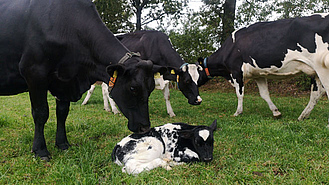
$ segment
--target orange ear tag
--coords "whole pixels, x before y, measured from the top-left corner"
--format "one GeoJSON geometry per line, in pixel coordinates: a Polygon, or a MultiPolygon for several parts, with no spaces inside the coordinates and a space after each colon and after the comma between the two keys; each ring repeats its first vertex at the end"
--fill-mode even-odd
{"type": "Polygon", "coordinates": [[[171,73],[171,74],[175,74],[175,72],[172,68],[171,73]]]}
{"type": "Polygon", "coordinates": [[[112,77],[110,77],[109,83],[109,87],[112,88],[113,88],[114,85],[116,81],[117,77],[117,71],[115,70],[112,77]]]}
{"type": "Polygon", "coordinates": [[[179,81],[179,75],[177,75],[177,84],[179,81]]]}

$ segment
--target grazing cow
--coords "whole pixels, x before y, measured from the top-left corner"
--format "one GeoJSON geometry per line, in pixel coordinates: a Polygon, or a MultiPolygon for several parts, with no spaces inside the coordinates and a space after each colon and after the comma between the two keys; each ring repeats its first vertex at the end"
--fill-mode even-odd
{"type": "Polygon", "coordinates": [[[258,85],[261,96],[268,104],[275,117],[280,116],[281,114],[271,100],[269,94],[267,83],[267,78],[285,78],[303,73],[307,74],[314,77],[310,101],[299,118],[300,120],[308,116],[310,112],[323,93],[326,92],[329,98],[329,14],[316,14],[311,16],[280,20],[272,22],[260,22],[234,32],[215,53],[202,61],[202,65],[205,70],[200,75],[198,83],[202,85],[208,80],[208,76],[221,76],[225,78],[235,87],[238,100],[238,106],[234,116],[237,116],[243,112],[244,79],[254,79],[258,85]]]}
{"type": "Polygon", "coordinates": [[[213,145],[214,141],[213,137],[213,133],[216,129],[217,125],[217,119],[209,126],[194,126],[182,123],[169,123],[162,126],[152,128],[149,133],[141,134],[133,134],[126,137],[119,142],[115,147],[112,153],[112,159],[117,165],[124,166],[121,171],[131,174],[137,174],[145,170],[150,170],[158,167],[162,167],[168,170],[173,166],[178,164],[201,161],[206,162],[210,162],[213,158],[213,145]]]}
{"type": "Polygon", "coordinates": [[[177,80],[178,84],[180,90],[188,100],[188,103],[192,105],[197,105],[201,104],[202,100],[199,94],[197,83],[197,78],[192,77],[198,74],[198,70],[201,67],[192,67],[183,61],[183,60],[173,47],[167,35],[161,32],[157,31],[139,31],[131,33],[116,36],[127,48],[134,52],[138,52],[141,54],[141,58],[147,60],[151,60],[155,64],[167,67],[171,67],[176,71],[174,79],[171,75],[164,75],[164,80],[177,80]]]}
{"type": "MultiPolygon", "coordinates": [[[[163,91],[163,95],[166,103],[167,113],[168,113],[170,117],[172,117],[176,116],[173,111],[170,101],[169,85],[169,81],[163,79],[163,75],[155,75],[154,79],[155,81],[155,89],[161,90],[163,91]]],[[[118,114],[121,112],[117,109],[116,104],[113,99],[109,96],[108,85],[103,82],[101,82],[102,91],[104,106],[104,110],[111,112],[112,109],[113,114],[118,114]],[[110,102],[110,106],[109,105],[110,102]]],[[[82,105],[86,105],[90,98],[95,88],[97,83],[91,85],[91,87],[88,91],[86,96],[83,102],[82,101],[82,105]]]]}
{"type": "Polygon", "coordinates": [[[0,0],[0,61],[1,65],[0,74],[0,95],[12,95],[28,91],[30,96],[33,117],[35,125],[35,130],[32,151],[42,159],[49,160],[50,155],[47,149],[44,134],[44,127],[49,115],[49,109],[47,101],[48,90],[56,99],[57,130],[56,139],[56,146],[64,150],[70,146],[66,136],[65,123],[69,110],[70,102],[79,100],[84,92],[97,80],[108,82],[110,76],[117,76],[116,82],[112,91],[112,96],[128,120],[128,127],[131,131],[141,133],[150,130],[150,124],[148,108],[148,98],[154,87],[153,72],[163,69],[155,66],[149,61],[145,61],[136,56],[120,43],[117,39],[105,26],[99,16],[91,0],[9,0],[0,0]]]}

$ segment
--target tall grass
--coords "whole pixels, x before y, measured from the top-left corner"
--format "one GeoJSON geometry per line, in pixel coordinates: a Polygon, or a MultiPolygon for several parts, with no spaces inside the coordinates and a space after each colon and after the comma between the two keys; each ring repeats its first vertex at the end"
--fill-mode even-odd
{"type": "Polygon", "coordinates": [[[35,158],[31,152],[34,130],[33,120],[30,113],[30,105],[28,93],[12,96],[0,97],[0,184],[284,184],[329,184],[329,146],[328,142],[329,130],[326,128],[329,108],[327,99],[323,98],[313,111],[309,119],[301,122],[296,121],[308,101],[308,97],[288,97],[272,96],[273,100],[284,116],[280,119],[274,119],[266,103],[256,94],[246,94],[244,104],[244,114],[238,117],[232,117],[236,109],[237,99],[235,93],[220,93],[213,90],[200,90],[204,102],[199,106],[191,106],[179,91],[171,89],[171,101],[176,117],[170,118],[166,113],[165,103],[161,91],[154,91],[150,98],[150,116],[152,127],[170,122],[184,122],[192,124],[211,124],[214,119],[218,119],[218,129],[215,133],[214,159],[210,164],[199,163],[176,166],[170,172],[160,168],[134,176],[122,173],[121,168],[111,161],[111,152],[116,143],[131,132],[127,128],[127,120],[124,116],[114,115],[103,110],[100,86],[98,87],[87,105],[81,106],[82,100],[71,104],[70,113],[67,122],[67,134],[72,147],[66,151],[61,151],[55,148],[55,133],[56,129],[55,102],[53,97],[49,95],[50,117],[45,127],[45,136],[48,148],[52,156],[51,162],[45,162],[35,158]]]}

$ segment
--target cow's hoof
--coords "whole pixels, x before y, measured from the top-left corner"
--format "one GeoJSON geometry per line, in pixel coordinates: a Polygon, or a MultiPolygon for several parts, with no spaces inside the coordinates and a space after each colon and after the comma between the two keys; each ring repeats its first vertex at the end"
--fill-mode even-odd
{"type": "Polygon", "coordinates": [[[55,144],[57,145],[55,146],[61,150],[67,150],[71,145],[68,143],[65,143],[61,144],[55,144]]]}
{"type": "Polygon", "coordinates": [[[278,115],[274,115],[272,116],[276,119],[279,119],[283,116],[280,114],[278,115]]]}
{"type": "Polygon", "coordinates": [[[169,114],[170,117],[174,117],[177,116],[173,113],[174,114],[169,114]]]}
{"type": "Polygon", "coordinates": [[[50,156],[43,156],[45,157],[40,157],[41,160],[47,162],[49,162],[51,158],[50,156]]]}

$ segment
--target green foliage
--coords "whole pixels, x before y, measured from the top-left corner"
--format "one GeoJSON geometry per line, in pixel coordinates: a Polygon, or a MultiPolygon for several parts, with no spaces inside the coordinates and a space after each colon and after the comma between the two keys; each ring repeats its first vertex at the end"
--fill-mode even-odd
{"type": "Polygon", "coordinates": [[[112,32],[117,33],[131,31],[134,29],[133,24],[128,20],[132,17],[133,13],[131,10],[130,6],[127,4],[125,0],[95,0],[94,3],[100,15],[100,16],[105,24],[112,32]]]}
{"type": "Polygon", "coordinates": [[[188,0],[130,0],[131,4],[132,4],[133,10],[136,16],[136,30],[141,30],[143,25],[145,25],[151,22],[156,21],[162,22],[165,17],[170,17],[175,19],[175,20],[179,19],[181,14],[181,10],[187,5],[188,0]],[[148,13],[144,16],[142,18],[142,11],[144,10],[147,9],[148,13]]]}
{"type": "Polygon", "coordinates": [[[189,23],[184,24],[183,28],[178,32],[170,31],[169,36],[174,47],[177,51],[183,57],[185,61],[191,63],[195,63],[198,57],[205,57],[209,55],[214,52],[216,48],[214,48],[215,43],[213,41],[212,36],[214,36],[211,29],[205,28],[207,29],[203,29],[199,23],[199,17],[194,15],[190,15],[189,19],[189,23]]]}
{"type": "Polygon", "coordinates": [[[280,0],[276,1],[264,0],[251,0],[249,1],[245,1],[238,9],[236,16],[236,29],[242,26],[246,26],[253,23],[261,21],[276,20],[278,19],[289,18],[300,16],[306,16],[311,14],[316,13],[328,12],[329,6],[329,0],[306,0],[302,1],[298,0],[280,0]]]}
{"type": "Polygon", "coordinates": [[[111,152],[115,144],[131,132],[127,128],[127,120],[124,116],[114,115],[103,110],[103,104],[100,87],[96,87],[93,95],[87,105],[81,106],[82,100],[71,104],[70,113],[67,122],[67,134],[72,147],[66,151],[61,151],[55,148],[55,133],[56,129],[55,106],[54,98],[49,95],[50,117],[45,127],[45,135],[48,148],[53,157],[49,163],[35,159],[31,153],[34,126],[31,114],[28,93],[12,96],[0,97],[0,184],[329,184],[329,176],[328,129],[326,128],[329,108],[327,100],[321,99],[308,120],[299,122],[295,121],[308,101],[308,96],[296,98],[292,97],[273,96],[272,98],[284,116],[280,119],[274,120],[265,101],[260,98],[258,94],[254,95],[246,94],[244,104],[244,114],[238,117],[230,116],[235,112],[237,99],[233,89],[228,93],[219,92],[216,87],[201,88],[200,92],[204,102],[198,106],[190,106],[180,91],[171,89],[171,101],[173,109],[177,116],[171,119],[166,113],[165,102],[161,91],[154,91],[150,98],[150,118],[153,127],[170,122],[184,122],[192,124],[211,124],[214,119],[218,119],[218,128],[215,133],[214,160],[208,164],[198,163],[176,166],[170,171],[160,168],[134,176],[121,173],[121,167],[111,162],[111,152]]]}

